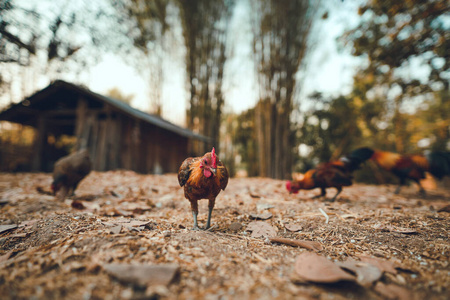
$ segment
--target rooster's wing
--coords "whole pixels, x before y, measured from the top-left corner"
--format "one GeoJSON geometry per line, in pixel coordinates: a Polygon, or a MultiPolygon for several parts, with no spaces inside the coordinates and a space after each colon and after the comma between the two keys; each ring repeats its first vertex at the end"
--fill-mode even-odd
{"type": "Polygon", "coordinates": [[[228,183],[228,179],[229,177],[227,169],[220,160],[218,163],[218,172],[220,172],[220,177],[219,175],[220,181],[220,188],[224,191],[228,183]]]}
{"type": "Polygon", "coordinates": [[[190,157],[185,159],[179,169],[178,174],[178,180],[181,187],[185,185],[191,173],[191,164],[199,159],[199,157],[194,157],[196,158],[190,157]]]}

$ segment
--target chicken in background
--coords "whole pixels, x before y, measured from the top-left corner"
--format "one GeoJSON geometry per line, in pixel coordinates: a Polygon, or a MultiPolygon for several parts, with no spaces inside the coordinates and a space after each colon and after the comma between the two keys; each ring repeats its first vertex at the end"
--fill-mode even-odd
{"type": "Polygon", "coordinates": [[[68,194],[73,194],[77,187],[80,181],[88,175],[91,171],[92,165],[87,149],[83,149],[78,151],[67,156],[63,157],[57,161],[54,166],[53,177],[53,181],[51,187],[54,195],[60,200],[64,200],[68,194]]]}
{"type": "Polygon", "coordinates": [[[206,153],[203,157],[192,157],[185,159],[179,169],[178,176],[178,180],[181,187],[184,187],[185,198],[190,201],[192,211],[194,220],[193,230],[199,230],[197,221],[198,209],[198,200],[205,199],[209,200],[209,208],[208,217],[205,229],[210,228],[211,217],[217,195],[226,188],[229,178],[227,169],[217,158],[214,147],[211,152],[206,153]]]}
{"type": "Polygon", "coordinates": [[[313,198],[324,197],[326,194],[326,188],[332,187],[337,189],[337,192],[333,198],[329,201],[333,202],[341,192],[343,187],[352,185],[352,178],[353,180],[352,172],[359,168],[360,164],[370,158],[369,154],[362,152],[356,152],[354,151],[348,155],[343,157],[336,161],[325,163],[323,163],[301,175],[295,180],[286,182],[286,187],[289,193],[297,193],[301,190],[309,190],[317,188],[321,188],[321,194],[313,197],[313,198]]]}
{"type": "Polygon", "coordinates": [[[407,179],[411,179],[417,183],[419,187],[419,193],[426,194],[426,193],[419,180],[425,179],[425,172],[428,172],[438,179],[440,180],[445,176],[450,176],[450,152],[441,152],[435,151],[425,155],[403,155],[391,152],[374,150],[370,148],[361,148],[356,150],[362,155],[370,155],[370,159],[376,163],[381,168],[391,172],[399,178],[399,184],[395,191],[395,195],[399,193],[402,185],[405,185],[407,179]]]}

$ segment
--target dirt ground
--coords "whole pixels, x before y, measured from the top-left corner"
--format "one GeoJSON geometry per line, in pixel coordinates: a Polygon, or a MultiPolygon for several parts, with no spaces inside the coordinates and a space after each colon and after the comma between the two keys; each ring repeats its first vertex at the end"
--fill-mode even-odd
{"type": "MultiPolygon", "coordinates": [[[[416,186],[404,187],[399,195],[393,195],[395,187],[356,184],[345,189],[335,203],[309,198],[320,191],[316,190],[290,195],[285,191],[285,181],[257,178],[231,179],[226,190],[218,196],[212,219],[212,228],[207,231],[191,231],[193,223],[189,203],[185,198],[174,174],[160,176],[142,175],[127,171],[93,172],[80,184],[75,196],[62,202],[47,194],[51,181],[51,174],[0,174],[0,296],[4,299],[205,299],[450,299],[450,216],[449,212],[450,190],[441,188],[429,190],[427,197],[418,196],[416,186]],[[275,242],[274,237],[290,239],[275,242]],[[350,262],[358,267],[351,271],[350,262]]],[[[205,225],[207,213],[207,201],[200,201],[199,227],[205,225]]],[[[336,192],[331,188],[328,192],[329,199],[336,192]]]]}

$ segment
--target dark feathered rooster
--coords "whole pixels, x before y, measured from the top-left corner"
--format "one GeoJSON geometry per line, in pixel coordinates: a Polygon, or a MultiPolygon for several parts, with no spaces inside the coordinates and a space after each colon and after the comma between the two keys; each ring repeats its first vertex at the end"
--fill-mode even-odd
{"type": "Polygon", "coordinates": [[[398,194],[402,185],[406,185],[406,180],[410,179],[414,181],[418,184],[420,193],[425,194],[425,191],[421,185],[420,180],[425,178],[425,172],[428,172],[440,180],[445,176],[450,176],[450,152],[431,152],[426,155],[403,155],[396,153],[375,150],[368,148],[361,148],[354,151],[358,151],[359,155],[370,155],[370,158],[381,168],[391,172],[399,178],[399,185],[394,193],[398,194]]]}
{"type": "Polygon", "coordinates": [[[326,195],[326,188],[333,187],[337,189],[337,194],[329,201],[335,201],[336,197],[341,193],[343,187],[352,185],[352,172],[360,167],[358,166],[371,157],[364,154],[365,153],[353,152],[348,155],[343,157],[336,161],[320,164],[314,169],[312,169],[303,174],[296,180],[287,182],[286,185],[287,190],[291,193],[298,193],[299,190],[308,190],[316,188],[321,188],[321,194],[312,198],[322,197],[326,195]]]}
{"type": "Polygon", "coordinates": [[[181,187],[184,187],[185,196],[190,202],[194,220],[194,230],[198,230],[197,216],[198,214],[198,200],[205,199],[209,200],[209,208],[208,217],[205,229],[210,228],[211,215],[215,204],[215,200],[220,191],[226,188],[228,181],[228,173],[226,167],[217,158],[214,147],[212,151],[207,153],[202,157],[186,158],[180,167],[178,174],[178,180],[181,187]]]}
{"type": "Polygon", "coordinates": [[[77,187],[80,181],[90,173],[91,169],[91,163],[88,152],[85,148],[79,151],[64,157],[55,162],[53,176],[53,182],[51,186],[54,195],[58,195],[58,199],[64,200],[69,193],[73,194],[77,187]]]}

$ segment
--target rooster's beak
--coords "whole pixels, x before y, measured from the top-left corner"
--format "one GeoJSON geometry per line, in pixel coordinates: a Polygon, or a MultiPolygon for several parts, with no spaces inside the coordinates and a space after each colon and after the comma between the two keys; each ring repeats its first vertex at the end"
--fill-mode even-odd
{"type": "Polygon", "coordinates": [[[216,176],[217,170],[216,168],[210,168],[210,169],[214,175],[215,176],[216,176]]]}

